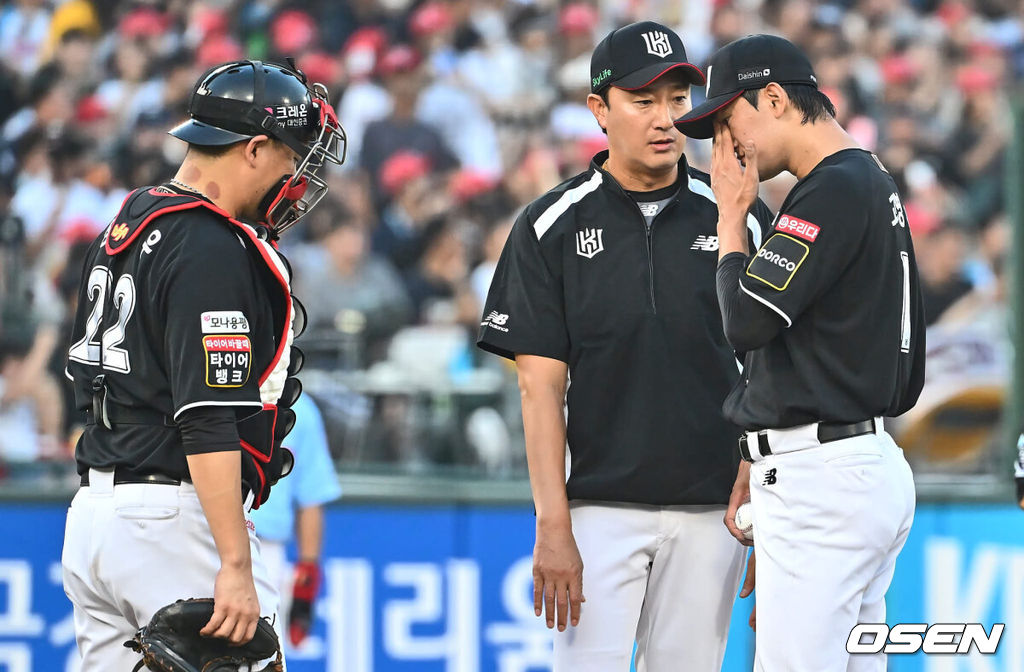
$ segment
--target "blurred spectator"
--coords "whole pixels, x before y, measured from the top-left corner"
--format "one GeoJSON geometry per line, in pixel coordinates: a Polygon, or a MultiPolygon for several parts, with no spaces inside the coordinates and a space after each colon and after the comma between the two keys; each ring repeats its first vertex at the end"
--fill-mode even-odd
{"type": "Polygon", "coordinates": [[[557,62],[565,63],[583,56],[588,57],[596,44],[595,33],[598,26],[599,18],[597,12],[593,6],[584,2],[574,2],[564,6],[559,13],[558,20],[558,30],[561,38],[559,44],[560,57],[557,62]]]}
{"type": "Polygon", "coordinates": [[[47,2],[43,0],[17,0],[0,9],[0,58],[10,67],[24,76],[31,75],[39,65],[48,36],[51,17],[47,2]]]}
{"type": "Polygon", "coordinates": [[[63,81],[76,88],[79,94],[88,94],[96,84],[100,75],[95,59],[96,42],[94,36],[85,30],[77,28],[73,28],[65,31],[61,36],[53,58],[53,62],[57,68],[63,81]]]}
{"type": "Polygon", "coordinates": [[[480,305],[484,305],[486,298],[498,261],[514,222],[515,217],[509,217],[500,221],[490,228],[485,235],[483,247],[484,258],[473,271],[470,277],[470,282],[474,296],[480,305]]]}
{"type": "Polygon", "coordinates": [[[330,200],[321,204],[311,217],[320,214],[310,225],[316,238],[315,243],[299,246],[290,256],[296,271],[293,287],[306,309],[310,331],[302,343],[316,339],[316,348],[322,351],[341,351],[343,357],[335,359],[334,364],[354,368],[364,367],[381,357],[386,339],[409,320],[411,308],[400,277],[388,261],[370,254],[367,227],[337,202],[330,200]]]}
{"type": "Polygon", "coordinates": [[[32,129],[50,133],[58,133],[73,115],[73,96],[66,84],[62,83],[59,72],[55,66],[48,66],[39,70],[29,81],[27,87],[27,105],[7,119],[0,134],[5,142],[13,142],[32,129]]]}
{"type": "Polygon", "coordinates": [[[468,270],[465,246],[451,222],[441,216],[427,223],[422,236],[422,253],[417,264],[406,273],[406,286],[418,323],[452,324],[459,323],[475,326],[479,321],[480,304],[474,298],[467,282],[468,270]]]}
{"type": "Polygon", "coordinates": [[[444,190],[438,188],[438,180],[432,173],[432,166],[428,157],[417,152],[399,151],[387,159],[381,168],[378,179],[384,196],[390,200],[380,216],[380,222],[373,235],[372,244],[373,250],[391,260],[399,270],[403,270],[415,262],[422,250],[422,234],[427,223],[449,208],[450,202],[444,190]]]}
{"type": "Polygon", "coordinates": [[[380,181],[383,166],[388,159],[399,152],[418,152],[424,156],[433,170],[444,172],[456,168],[459,163],[437,131],[414,117],[423,81],[422,61],[419,54],[406,45],[398,45],[388,50],[380,63],[380,71],[392,100],[392,108],[389,115],[368,125],[361,144],[360,165],[369,175],[378,205],[387,202],[387,195],[380,181]]]}
{"type": "Polygon", "coordinates": [[[966,241],[964,232],[951,222],[931,213],[916,213],[912,212],[907,214],[911,220],[911,229],[914,237],[915,253],[920,274],[926,323],[930,325],[938,321],[949,307],[972,290],[972,286],[962,271],[966,253],[966,241]]]}
{"type": "MultiPolygon", "coordinates": [[[[499,178],[504,169],[501,149],[495,124],[479,100],[463,87],[458,84],[458,80],[448,62],[448,41],[452,36],[450,30],[437,41],[427,43],[427,48],[433,48],[435,58],[430,64],[434,71],[434,80],[425,84],[416,104],[416,119],[438,131],[446,147],[450,148],[463,168],[471,169],[493,178],[499,178]]],[[[424,6],[424,13],[430,8],[429,4],[424,6]]],[[[441,3],[434,3],[440,12],[441,3]]],[[[441,23],[441,28],[446,28],[448,24],[441,23]]],[[[430,34],[423,34],[425,40],[430,34]]]]}
{"type": "Polygon", "coordinates": [[[275,53],[281,56],[300,58],[306,51],[315,47],[318,40],[318,35],[316,22],[310,14],[304,11],[296,9],[291,9],[282,12],[273,20],[270,27],[271,45],[275,53]]]}
{"type": "Polygon", "coordinates": [[[38,475],[38,471],[31,468],[32,464],[44,459],[64,457],[62,443],[63,407],[60,389],[55,379],[46,372],[46,363],[56,341],[56,332],[50,328],[35,335],[23,328],[10,333],[7,329],[0,339],[0,467],[15,476],[38,475]]]}
{"type": "Polygon", "coordinates": [[[162,92],[161,82],[150,77],[153,64],[153,55],[144,46],[142,41],[134,39],[124,39],[119,44],[114,55],[114,68],[118,75],[117,79],[108,80],[99,86],[96,93],[98,99],[108,112],[114,115],[122,125],[133,125],[138,116],[143,110],[156,108],[161,104],[162,92]]]}
{"type": "Polygon", "coordinates": [[[341,61],[350,81],[338,105],[338,115],[345,127],[349,142],[346,169],[361,165],[360,157],[363,139],[369,124],[386,116],[391,108],[391,100],[387,90],[372,78],[379,68],[381,59],[387,47],[387,38],[383,31],[373,28],[364,28],[354,33],[345,45],[341,57],[341,61]]]}

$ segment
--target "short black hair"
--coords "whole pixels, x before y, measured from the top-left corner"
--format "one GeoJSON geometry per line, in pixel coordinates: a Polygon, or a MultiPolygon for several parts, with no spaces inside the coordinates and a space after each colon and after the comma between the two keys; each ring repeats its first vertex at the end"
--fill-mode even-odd
{"type": "MultiPolygon", "coordinates": [[[[815,87],[803,84],[781,84],[794,107],[804,114],[800,123],[805,124],[836,117],[836,111],[833,102],[815,87]]],[[[760,89],[751,89],[744,92],[743,96],[756,110],[758,107],[758,100],[760,89]]]]}
{"type": "MultiPolygon", "coordinates": [[[[195,153],[208,158],[219,158],[229,153],[234,147],[248,143],[251,138],[244,138],[246,139],[223,145],[200,145],[192,143],[188,143],[188,151],[194,151],[195,153]]],[[[272,136],[267,135],[268,139],[270,143],[285,147],[289,147],[284,142],[272,136]]]]}
{"type": "Polygon", "coordinates": [[[249,142],[247,140],[223,145],[199,145],[188,142],[188,151],[209,158],[219,158],[229,153],[231,149],[242,142],[249,142]]]}

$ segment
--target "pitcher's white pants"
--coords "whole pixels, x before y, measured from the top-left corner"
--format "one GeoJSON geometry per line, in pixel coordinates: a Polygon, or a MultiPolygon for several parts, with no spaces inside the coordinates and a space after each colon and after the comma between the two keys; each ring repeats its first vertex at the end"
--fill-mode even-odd
{"type": "MultiPolygon", "coordinates": [[[[90,471],[90,486],[80,488],[68,511],[62,560],[65,592],[74,605],[74,620],[77,643],[83,660],[80,672],[116,672],[132,670],[141,657],[122,645],[162,607],[179,599],[213,596],[215,580],[220,564],[214,541],[194,487],[186,482],[181,485],[135,484],[113,485],[113,472],[90,471]]],[[[253,574],[262,615],[275,618],[278,596],[260,558],[259,543],[250,525],[249,532],[253,574]]]]}
{"type": "Polygon", "coordinates": [[[635,640],[637,646],[636,663],[638,672],[719,672],[724,655],[733,603],[740,582],[745,550],[729,533],[723,524],[724,506],[657,506],[570,501],[573,533],[583,560],[583,602],[579,625],[555,634],[555,672],[628,672],[635,640]]]}
{"type": "Polygon", "coordinates": [[[275,629],[281,642],[285,645],[284,651],[290,648],[290,642],[286,639],[288,631],[287,619],[289,614],[291,603],[293,582],[292,565],[287,559],[286,546],[282,542],[260,538],[261,558],[267,573],[268,578],[277,590],[279,598],[277,612],[279,616],[275,623],[275,629]]]}
{"type": "Polygon", "coordinates": [[[754,669],[758,672],[885,672],[886,655],[847,654],[846,641],[856,623],[883,623],[886,619],[884,596],[892,580],[896,560],[909,534],[915,509],[915,491],[911,470],[898,446],[885,431],[819,444],[814,424],[789,430],[769,430],[768,438],[773,453],[751,465],[750,480],[756,557],[756,656],[754,669]]]}

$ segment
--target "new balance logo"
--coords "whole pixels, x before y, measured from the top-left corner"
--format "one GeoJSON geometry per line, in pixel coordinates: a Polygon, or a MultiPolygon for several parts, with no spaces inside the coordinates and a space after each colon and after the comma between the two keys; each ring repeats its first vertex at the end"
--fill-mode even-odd
{"type": "Polygon", "coordinates": [[[504,327],[510,315],[500,313],[496,311],[491,311],[481,323],[481,326],[493,328],[505,332],[509,332],[508,328],[504,327]]]}
{"type": "Polygon", "coordinates": [[[717,236],[712,236],[698,235],[690,250],[715,251],[719,250],[719,240],[717,236]]]}
{"type": "Polygon", "coordinates": [[[764,486],[772,485],[776,484],[777,480],[777,468],[771,468],[766,471],[762,484],[764,486]]]}
{"type": "Polygon", "coordinates": [[[642,214],[646,217],[652,217],[656,215],[659,209],[659,203],[642,203],[638,205],[642,214]]]}

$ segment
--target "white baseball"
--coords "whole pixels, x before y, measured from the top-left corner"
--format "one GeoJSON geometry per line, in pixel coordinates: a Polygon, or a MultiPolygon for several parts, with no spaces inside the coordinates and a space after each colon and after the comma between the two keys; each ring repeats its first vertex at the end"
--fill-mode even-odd
{"type": "Polygon", "coordinates": [[[753,520],[751,504],[747,502],[739,506],[735,514],[734,521],[736,526],[743,534],[746,539],[753,540],[753,520]]]}

